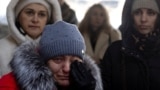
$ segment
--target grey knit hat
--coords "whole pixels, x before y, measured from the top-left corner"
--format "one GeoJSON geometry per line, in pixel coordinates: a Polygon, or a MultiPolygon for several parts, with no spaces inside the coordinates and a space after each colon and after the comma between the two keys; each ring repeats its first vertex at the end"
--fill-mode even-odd
{"type": "Polygon", "coordinates": [[[86,50],[86,48],[85,44],[84,39],[78,29],[76,25],[70,24],[66,22],[62,21],[58,21],[60,22],[56,22],[55,24],[49,25],[46,26],[43,33],[40,41],[39,48],[40,55],[41,55],[43,59],[47,60],[53,57],[64,55],[74,55],[80,57],[82,60],[84,55],[84,54],[86,50]]]}
{"type": "Polygon", "coordinates": [[[132,12],[140,8],[146,8],[151,9],[157,12],[158,13],[159,13],[159,9],[157,4],[155,0],[134,0],[132,7],[132,12]]]}

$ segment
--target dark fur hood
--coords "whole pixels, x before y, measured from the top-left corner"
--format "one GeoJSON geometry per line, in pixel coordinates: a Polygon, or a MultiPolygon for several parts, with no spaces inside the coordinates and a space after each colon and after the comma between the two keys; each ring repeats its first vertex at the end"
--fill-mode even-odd
{"type": "MultiPolygon", "coordinates": [[[[16,77],[17,81],[19,85],[22,90],[57,90],[55,85],[54,82],[51,71],[49,69],[42,61],[41,58],[37,52],[37,48],[35,48],[39,45],[32,42],[27,42],[18,47],[10,64],[13,70],[13,72],[16,77]]],[[[91,71],[97,82],[95,90],[102,90],[102,84],[100,75],[100,71],[98,67],[91,58],[86,55],[84,58],[84,62],[86,63],[87,67],[87,68],[91,69],[91,71]]]]}

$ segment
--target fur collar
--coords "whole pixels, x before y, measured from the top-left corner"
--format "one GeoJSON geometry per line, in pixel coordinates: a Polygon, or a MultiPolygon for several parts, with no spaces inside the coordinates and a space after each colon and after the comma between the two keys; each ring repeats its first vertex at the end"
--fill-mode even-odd
{"type": "MultiPolygon", "coordinates": [[[[23,43],[20,47],[18,47],[10,64],[16,77],[17,81],[19,85],[22,90],[56,90],[56,86],[55,86],[51,71],[49,69],[42,61],[38,53],[37,52],[37,44],[36,44],[32,42],[25,42],[27,43],[23,43]]],[[[103,90],[102,88],[102,84],[100,75],[100,71],[98,67],[90,57],[86,56],[84,58],[85,64],[86,64],[88,69],[91,69],[91,71],[97,82],[95,90],[103,90]]]]}

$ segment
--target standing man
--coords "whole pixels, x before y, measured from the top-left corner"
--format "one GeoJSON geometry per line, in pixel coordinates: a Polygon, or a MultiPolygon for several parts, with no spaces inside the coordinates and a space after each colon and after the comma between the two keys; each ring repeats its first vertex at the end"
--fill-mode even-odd
{"type": "Polygon", "coordinates": [[[68,4],[63,0],[58,0],[61,7],[62,15],[63,20],[67,22],[72,24],[76,24],[77,26],[78,22],[78,21],[74,10],[70,8],[68,4]]]}

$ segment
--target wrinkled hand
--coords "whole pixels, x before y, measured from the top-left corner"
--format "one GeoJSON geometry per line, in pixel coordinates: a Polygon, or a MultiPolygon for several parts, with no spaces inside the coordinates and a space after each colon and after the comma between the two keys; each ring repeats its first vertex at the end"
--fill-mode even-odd
{"type": "Polygon", "coordinates": [[[96,82],[90,71],[88,70],[87,69],[84,63],[80,62],[78,62],[77,60],[75,61],[71,64],[70,79],[71,79],[70,82],[70,90],[95,90],[96,82]]]}

